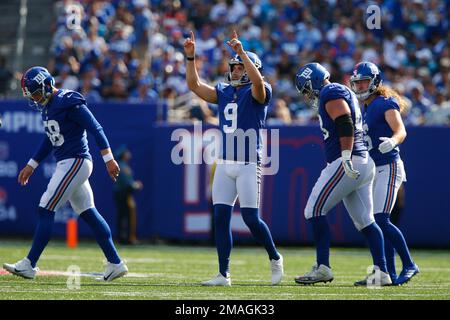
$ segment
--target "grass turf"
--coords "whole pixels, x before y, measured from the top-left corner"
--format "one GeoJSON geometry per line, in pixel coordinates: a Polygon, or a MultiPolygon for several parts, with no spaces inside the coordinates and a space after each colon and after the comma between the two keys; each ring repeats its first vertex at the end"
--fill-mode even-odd
{"type": "MultiPolygon", "coordinates": [[[[103,255],[95,243],[83,242],[75,249],[68,249],[63,242],[52,241],[43,254],[37,266],[47,275],[39,275],[32,281],[8,274],[0,268],[0,299],[90,299],[162,299],[166,300],[191,299],[211,300],[215,299],[264,300],[282,299],[287,300],[313,299],[317,300],[336,299],[364,300],[369,299],[450,299],[450,252],[441,250],[412,250],[412,256],[422,271],[408,283],[400,287],[385,287],[377,289],[354,287],[353,282],[364,278],[367,268],[372,262],[367,248],[332,248],[330,258],[333,267],[334,279],[332,283],[309,286],[297,285],[293,280],[296,275],[309,271],[315,259],[315,252],[313,248],[280,248],[285,264],[285,277],[279,286],[270,286],[269,261],[263,248],[237,246],[232,250],[231,265],[232,287],[201,287],[200,282],[208,279],[217,273],[217,261],[215,248],[209,247],[155,245],[129,246],[118,246],[119,253],[127,262],[130,274],[123,278],[110,282],[99,281],[91,274],[103,272],[103,255]],[[66,271],[71,264],[77,266],[82,273],[92,273],[81,277],[79,289],[69,289],[67,285],[69,277],[57,274],[66,271]]],[[[0,243],[0,263],[13,263],[26,256],[31,241],[1,241],[0,243]]],[[[397,268],[401,268],[401,263],[397,260],[397,268]]]]}

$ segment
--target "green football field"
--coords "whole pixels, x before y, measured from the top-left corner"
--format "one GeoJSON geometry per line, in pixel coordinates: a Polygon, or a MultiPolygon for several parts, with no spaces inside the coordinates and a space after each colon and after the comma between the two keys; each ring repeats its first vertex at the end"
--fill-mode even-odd
{"type": "MultiPolygon", "coordinates": [[[[217,274],[217,264],[215,248],[208,247],[156,245],[128,246],[119,246],[119,253],[127,262],[130,272],[126,277],[110,282],[103,282],[95,278],[103,272],[103,255],[95,243],[83,242],[75,249],[68,249],[63,242],[52,241],[45,251],[38,264],[41,274],[33,280],[27,280],[11,275],[0,269],[0,299],[138,299],[199,299],[203,300],[222,299],[257,300],[344,299],[450,299],[450,251],[424,250],[412,250],[412,255],[422,271],[406,285],[399,287],[386,287],[374,289],[354,287],[353,282],[364,277],[371,260],[367,249],[334,248],[331,252],[331,261],[335,278],[331,284],[317,284],[313,286],[299,286],[293,280],[295,276],[310,270],[315,258],[314,248],[281,247],[280,252],[284,255],[285,267],[285,277],[279,286],[270,286],[269,261],[263,248],[237,246],[232,250],[231,265],[232,287],[202,287],[199,283],[217,274]],[[81,278],[73,277],[69,270],[80,270],[81,278]]],[[[8,241],[0,240],[0,263],[13,263],[27,255],[30,241],[8,241]]]]}

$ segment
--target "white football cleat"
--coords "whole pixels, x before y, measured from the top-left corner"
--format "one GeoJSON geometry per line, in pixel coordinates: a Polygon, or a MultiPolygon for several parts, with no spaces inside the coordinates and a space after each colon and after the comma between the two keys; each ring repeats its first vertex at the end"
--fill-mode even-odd
{"type": "Polygon", "coordinates": [[[203,286],[231,286],[231,280],[230,275],[231,274],[227,273],[227,277],[225,277],[220,273],[210,280],[203,282],[202,283],[203,286]]]}
{"type": "Polygon", "coordinates": [[[272,273],[271,281],[272,285],[276,285],[280,283],[284,274],[283,260],[283,256],[282,258],[281,254],[279,260],[270,260],[271,273],[272,273]]]}
{"type": "Polygon", "coordinates": [[[4,269],[13,274],[27,279],[34,279],[36,274],[39,269],[38,267],[33,268],[29,259],[25,257],[25,258],[21,260],[14,264],[10,264],[4,263],[3,266],[4,269]]]}
{"type": "Polygon", "coordinates": [[[295,278],[295,282],[301,284],[312,284],[320,282],[330,282],[334,279],[333,274],[330,268],[322,264],[318,267],[317,268],[317,264],[313,266],[311,271],[306,273],[302,276],[299,276],[295,278]]]}
{"type": "Polygon", "coordinates": [[[115,264],[108,262],[107,263],[103,278],[104,281],[111,281],[113,280],[121,277],[128,273],[128,269],[124,262],[122,260],[119,264],[115,264]]]}
{"type": "Polygon", "coordinates": [[[354,285],[357,286],[377,287],[378,286],[388,286],[392,285],[392,281],[389,274],[378,270],[377,271],[373,270],[373,272],[367,276],[366,277],[366,278],[360,281],[355,282],[354,285]]]}

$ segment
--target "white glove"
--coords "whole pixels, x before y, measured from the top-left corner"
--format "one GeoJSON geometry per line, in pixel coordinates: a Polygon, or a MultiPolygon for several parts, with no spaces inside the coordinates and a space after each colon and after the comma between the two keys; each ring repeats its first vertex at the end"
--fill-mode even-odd
{"type": "Polygon", "coordinates": [[[341,154],[342,156],[342,164],[344,168],[345,172],[347,176],[353,179],[358,179],[359,175],[360,177],[360,172],[356,170],[354,170],[353,165],[351,159],[351,151],[349,150],[343,150],[341,154]]]}
{"type": "Polygon", "coordinates": [[[380,152],[384,154],[385,153],[392,151],[396,146],[396,144],[393,139],[386,137],[380,137],[379,140],[383,141],[379,146],[378,148],[380,152]]]}

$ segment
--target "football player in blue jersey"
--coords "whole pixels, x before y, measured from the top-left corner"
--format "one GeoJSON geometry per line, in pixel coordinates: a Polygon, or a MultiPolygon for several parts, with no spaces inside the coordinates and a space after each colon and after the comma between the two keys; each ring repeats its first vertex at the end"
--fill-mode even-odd
{"type": "Polygon", "coordinates": [[[375,161],[376,169],[373,191],[374,210],[375,220],[382,230],[385,238],[385,254],[387,262],[387,268],[394,284],[404,284],[419,272],[419,267],[412,261],[406,242],[402,233],[390,220],[390,214],[395,203],[398,191],[403,181],[407,181],[404,166],[399,154],[399,146],[406,137],[406,131],[400,113],[407,104],[392,88],[382,85],[381,74],[379,68],[371,62],[361,62],[355,66],[353,73],[350,79],[351,88],[359,99],[364,102],[364,110],[363,117],[364,121],[363,128],[365,132],[365,138],[371,158],[375,161]],[[397,279],[395,267],[395,250],[399,253],[403,265],[403,269],[397,279]]]}
{"type": "Polygon", "coordinates": [[[222,132],[222,154],[216,168],[212,188],[212,197],[214,209],[214,218],[215,238],[219,263],[219,272],[217,276],[201,284],[208,286],[231,286],[231,281],[229,271],[229,263],[232,245],[231,220],[233,208],[237,198],[239,196],[242,217],[254,237],[265,246],[270,260],[271,272],[271,282],[274,286],[281,281],[283,274],[283,258],[275,248],[270,231],[259,215],[259,202],[261,171],[261,157],[262,143],[260,133],[260,129],[264,128],[268,105],[272,95],[271,86],[264,79],[261,73],[262,63],[255,53],[245,51],[234,30],[232,39],[226,43],[237,53],[229,62],[228,83],[219,83],[214,87],[202,82],[198,75],[195,64],[195,37],[193,31],[185,41],[184,46],[187,62],[186,79],[190,90],[203,99],[210,103],[218,104],[219,116],[219,125],[222,132]],[[246,139],[243,146],[233,145],[232,140],[247,135],[251,137],[253,132],[254,139],[246,139]]]}
{"type": "Polygon", "coordinates": [[[354,283],[357,285],[365,285],[378,284],[383,286],[391,284],[391,279],[387,272],[384,251],[383,234],[373,218],[372,187],[375,168],[374,162],[369,156],[363,139],[362,116],[356,96],[350,89],[343,85],[329,82],[330,73],[319,63],[309,63],[300,68],[295,79],[295,85],[299,93],[308,97],[313,107],[318,108],[318,113],[321,129],[324,137],[327,166],[323,169],[310,195],[305,208],[305,217],[312,225],[316,248],[317,260],[311,271],[302,276],[295,277],[295,282],[302,284],[311,284],[319,282],[330,282],[334,279],[329,260],[330,231],[326,215],[336,204],[342,200],[356,227],[367,239],[373,259],[374,271],[363,280],[354,283]]]}
{"type": "Polygon", "coordinates": [[[38,211],[38,224],[36,228],[31,249],[25,258],[14,264],[3,264],[6,270],[16,275],[32,280],[38,270],[36,266],[38,260],[50,239],[54,222],[55,212],[69,200],[74,210],[91,228],[107,260],[106,268],[103,279],[108,282],[124,275],[128,272],[128,268],[119,256],[113,243],[110,228],[104,219],[95,208],[93,193],[88,179],[93,169],[92,160],[89,151],[86,130],[93,135],[100,149],[110,177],[115,181],[119,173],[120,169],[112,154],[108,141],[102,128],[87,107],[86,101],[80,93],[68,90],[54,88],[54,79],[46,68],[40,67],[33,67],[25,72],[21,82],[23,95],[29,99],[29,103],[41,112],[46,135],[36,152],[25,167],[19,172],[18,181],[22,186],[27,185],[31,176],[40,163],[52,150],[57,162],[56,168],[45,191],[40,200],[38,211]]]}

